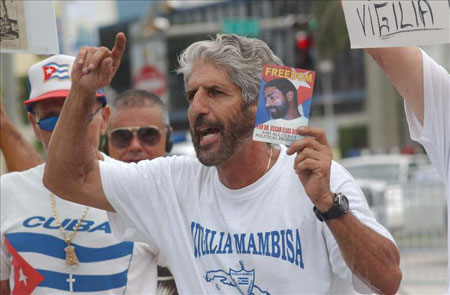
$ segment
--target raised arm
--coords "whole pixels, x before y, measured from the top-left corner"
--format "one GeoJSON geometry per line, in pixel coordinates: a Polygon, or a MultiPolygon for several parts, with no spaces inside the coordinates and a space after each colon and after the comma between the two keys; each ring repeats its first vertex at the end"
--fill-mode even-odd
{"type": "Polygon", "coordinates": [[[114,48],[110,51],[105,47],[95,48],[83,47],[77,56],[72,69],[72,87],[66,100],[56,127],[51,138],[48,150],[48,156],[43,181],[45,186],[57,195],[67,200],[111,211],[115,211],[104,195],[101,183],[99,165],[96,155],[97,151],[92,150],[88,137],[89,117],[93,110],[96,94],[98,90],[110,84],[120,64],[121,57],[125,49],[126,40],[124,33],[119,33],[116,37],[114,48]]]}
{"type": "Polygon", "coordinates": [[[0,146],[4,156],[6,163],[9,172],[18,171],[23,171],[31,168],[43,163],[43,160],[39,153],[35,150],[31,144],[26,141],[10,120],[4,110],[3,105],[0,101],[0,146]]]}
{"type": "Polygon", "coordinates": [[[398,47],[396,48],[370,48],[366,49],[366,52],[371,55],[383,70],[399,93],[413,110],[416,117],[423,126],[424,114],[424,92],[422,55],[420,49],[416,47],[398,47]]]}

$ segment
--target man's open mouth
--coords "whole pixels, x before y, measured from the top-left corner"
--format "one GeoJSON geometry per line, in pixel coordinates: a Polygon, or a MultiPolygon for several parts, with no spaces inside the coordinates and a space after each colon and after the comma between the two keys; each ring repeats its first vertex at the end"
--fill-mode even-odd
{"type": "Polygon", "coordinates": [[[199,140],[200,146],[204,146],[209,145],[215,142],[218,138],[220,130],[219,128],[209,127],[198,127],[197,129],[197,133],[199,137],[199,140]]]}

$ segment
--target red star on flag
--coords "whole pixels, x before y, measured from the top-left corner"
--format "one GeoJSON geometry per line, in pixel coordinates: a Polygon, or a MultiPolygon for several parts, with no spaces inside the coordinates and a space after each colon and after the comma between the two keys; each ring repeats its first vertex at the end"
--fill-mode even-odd
{"type": "Polygon", "coordinates": [[[44,76],[44,81],[48,80],[53,74],[53,73],[57,71],[57,69],[55,67],[51,66],[43,66],[44,76]]]}
{"type": "Polygon", "coordinates": [[[11,254],[12,258],[12,264],[14,268],[14,289],[12,290],[12,294],[30,294],[40,282],[44,280],[44,277],[35,269],[23,259],[20,255],[12,246],[5,237],[5,244],[9,253],[11,254]]]}

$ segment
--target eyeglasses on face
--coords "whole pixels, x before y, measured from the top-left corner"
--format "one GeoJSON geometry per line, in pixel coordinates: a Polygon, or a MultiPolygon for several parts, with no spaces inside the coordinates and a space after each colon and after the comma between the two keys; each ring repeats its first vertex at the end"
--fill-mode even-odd
{"type": "MultiPolygon", "coordinates": [[[[50,117],[43,118],[38,121],[36,117],[36,123],[42,130],[47,131],[53,131],[59,118],[59,115],[55,116],[56,115],[52,116],[48,116],[50,117]]],[[[103,104],[102,106],[99,106],[97,110],[93,113],[91,114],[89,118],[89,122],[92,121],[93,117],[103,108],[103,104]]]]}
{"type": "Polygon", "coordinates": [[[116,128],[112,130],[109,134],[109,139],[112,145],[117,148],[122,149],[127,148],[130,144],[135,136],[136,136],[141,143],[146,146],[151,147],[156,145],[160,142],[161,138],[161,133],[160,129],[156,126],[150,125],[152,126],[146,126],[138,127],[140,126],[126,127],[116,128]]]}

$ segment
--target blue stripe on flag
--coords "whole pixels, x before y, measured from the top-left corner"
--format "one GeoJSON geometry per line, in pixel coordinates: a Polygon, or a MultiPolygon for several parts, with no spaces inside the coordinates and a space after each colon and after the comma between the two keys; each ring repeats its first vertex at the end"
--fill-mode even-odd
{"type": "MultiPolygon", "coordinates": [[[[30,233],[11,233],[5,235],[13,247],[19,252],[31,252],[38,253],[62,259],[65,259],[65,255],[64,248],[66,247],[66,243],[61,239],[46,234],[30,233]]],[[[126,241],[118,243],[111,246],[99,248],[85,247],[72,242],[72,245],[76,248],[76,252],[80,262],[88,263],[89,262],[96,262],[124,257],[124,256],[131,255],[133,250],[133,242],[126,241]]]]}
{"type": "Polygon", "coordinates": [[[66,67],[64,68],[68,68],[68,64],[62,64],[62,65],[52,62],[53,63],[49,63],[43,66],[53,66],[61,68],[66,67]]]}
{"type": "Polygon", "coordinates": [[[49,78],[47,79],[49,80],[55,78],[62,80],[65,79],[69,79],[69,76],[68,75],[64,76],[59,76],[54,74],[49,78]]]}
{"type": "MultiPolygon", "coordinates": [[[[73,292],[91,292],[108,290],[123,287],[127,284],[127,270],[120,273],[108,275],[72,275],[75,280],[73,284],[73,292]]],[[[55,272],[46,270],[36,269],[42,275],[46,278],[39,284],[39,287],[47,287],[56,289],[61,290],[69,291],[69,284],[67,281],[69,275],[65,273],[55,272]]]]}

